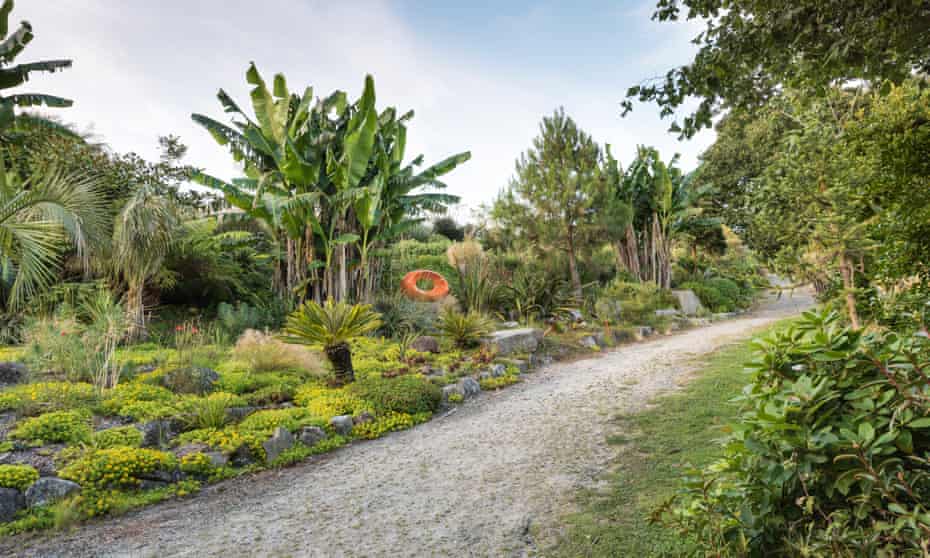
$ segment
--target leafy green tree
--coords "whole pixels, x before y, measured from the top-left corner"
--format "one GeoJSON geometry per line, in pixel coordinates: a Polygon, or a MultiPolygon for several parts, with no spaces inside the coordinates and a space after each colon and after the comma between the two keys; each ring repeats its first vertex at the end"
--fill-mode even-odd
{"type": "Polygon", "coordinates": [[[444,217],[439,217],[433,221],[433,232],[443,236],[454,242],[459,242],[465,239],[465,231],[464,227],[460,225],[451,217],[446,216],[444,217]]]}
{"type": "Polygon", "coordinates": [[[601,156],[599,146],[560,108],[551,116],[543,118],[538,135],[533,141],[533,147],[521,156],[516,165],[516,173],[507,190],[498,197],[492,209],[492,217],[504,226],[518,229],[523,239],[543,249],[554,248],[565,252],[568,258],[569,272],[575,296],[581,297],[582,285],[578,267],[578,256],[590,236],[599,229],[594,210],[598,202],[604,200],[604,182],[601,176],[601,156]]]}
{"type": "Polygon", "coordinates": [[[753,110],[762,106],[785,87],[821,92],[837,84],[855,80],[903,82],[915,72],[930,73],[930,6],[925,2],[909,0],[795,0],[790,3],[756,0],[659,0],[652,19],[664,22],[698,18],[706,21],[706,27],[693,41],[701,47],[690,63],[668,71],[664,77],[631,87],[623,104],[624,114],[632,110],[632,99],[659,104],[663,116],[670,116],[691,97],[698,97],[700,102],[696,110],[671,127],[689,137],[701,128],[709,127],[715,114],[724,109],[753,110]]]}
{"type": "Polygon", "coordinates": [[[450,195],[417,191],[422,187],[445,188],[438,178],[470,158],[468,152],[452,156],[418,173],[422,156],[404,165],[408,113],[399,116],[394,108],[376,113],[374,82],[368,75],[361,99],[351,104],[342,90],[315,101],[310,87],[300,96],[289,92],[283,74],[276,75],[270,91],[253,64],[245,75],[253,88],[250,94],[254,119],[237,106],[222,89],[217,96],[227,112],[234,115],[233,128],[197,113],[191,117],[204,127],[242,163],[247,177],[229,184],[204,174],[194,176],[200,183],[221,190],[229,203],[266,224],[281,252],[275,285],[282,297],[302,299],[311,287],[316,300],[332,297],[341,300],[355,295],[366,300],[373,289],[368,258],[373,245],[386,242],[417,222],[408,218],[423,210],[437,210],[458,199],[450,195]],[[353,249],[358,254],[360,271],[352,290],[349,279],[353,249]]]}

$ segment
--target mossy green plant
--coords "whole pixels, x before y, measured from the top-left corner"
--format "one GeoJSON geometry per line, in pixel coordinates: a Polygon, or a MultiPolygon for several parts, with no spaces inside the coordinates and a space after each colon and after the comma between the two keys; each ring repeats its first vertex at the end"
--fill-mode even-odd
{"type": "Polygon", "coordinates": [[[38,472],[34,467],[27,465],[12,465],[6,464],[0,466],[0,487],[18,489],[16,490],[24,491],[38,480],[39,476],[38,472]]]}
{"type": "Polygon", "coordinates": [[[93,434],[90,424],[90,414],[85,411],[56,411],[20,421],[9,435],[11,439],[23,440],[35,445],[42,445],[46,443],[75,443],[88,442],[93,434]]]}

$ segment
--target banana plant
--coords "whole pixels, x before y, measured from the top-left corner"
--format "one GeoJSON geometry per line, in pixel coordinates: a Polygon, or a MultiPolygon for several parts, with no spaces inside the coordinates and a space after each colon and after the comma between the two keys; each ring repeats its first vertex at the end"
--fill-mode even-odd
{"type": "MultiPolygon", "coordinates": [[[[11,66],[16,58],[34,38],[33,27],[24,20],[14,32],[9,33],[9,18],[14,6],[13,0],[5,0],[0,7],[0,90],[14,88],[25,83],[33,72],[47,72],[52,73],[72,66],[71,60],[52,60],[28,63],[11,66]]],[[[14,108],[39,106],[56,107],[70,107],[73,101],[60,97],[38,93],[17,93],[8,95],[0,95],[0,132],[6,131],[13,123],[15,115],[14,108]]]]}

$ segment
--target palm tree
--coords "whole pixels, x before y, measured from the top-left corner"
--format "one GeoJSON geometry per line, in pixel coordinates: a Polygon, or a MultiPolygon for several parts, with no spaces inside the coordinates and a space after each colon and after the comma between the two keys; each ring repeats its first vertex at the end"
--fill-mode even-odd
{"type": "Polygon", "coordinates": [[[322,345],[325,354],[333,367],[337,383],[342,384],[350,383],[355,380],[350,348],[348,341],[377,329],[381,324],[380,317],[368,304],[350,305],[343,302],[335,303],[329,298],[322,306],[312,301],[307,302],[288,317],[284,330],[283,340],[288,343],[308,345],[322,345]]]}
{"type": "Polygon", "coordinates": [[[145,285],[162,270],[165,259],[174,241],[180,222],[176,208],[171,198],[159,195],[148,186],[141,186],[131,195],[117,216],[113,229],[112,246],[113,250],[112,267],[113,272],[124,279],[127,287],[126,298],[126,308],[130,318],[129,336],[133,338],[144,336],[146,330],[144,304],[145,285]]]}
{"type": "Polygon", "coordinates": [[[38,168],[24,181],[17,172],[7,172],[0,156],[0,273],[7,292],[6,303],[8,309],[19,309],[27,299],[48,287],[56,280],[61,258],[67,249],[73,246],[83,266],[89,264],[89,247],[99,239],[107,220],[105,199],[96,180],[92,177],[72,174],[64,174],[52,168],[38,168]]]}

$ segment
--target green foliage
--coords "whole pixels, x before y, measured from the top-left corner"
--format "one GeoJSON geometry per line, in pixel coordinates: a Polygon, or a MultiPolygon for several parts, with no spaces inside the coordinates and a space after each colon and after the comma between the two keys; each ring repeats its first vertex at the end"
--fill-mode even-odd
{"type": "Polygon", "coordinates": [[[924,503],[930,492],[926,471],[930,406],[926,403],[930,388],[925,371],[930,361],[930,342],[921,337],[904,337],[882,331],[866,334],[838,326],[838,315],[806,313],[796,325],[760,341],[751,368],[755,376],[742,397],[744,410],[724,445],[725,457],[688,479],[681,494],[660,512],[663,519],[699,539],[707,551],[716,555],[754,555],[762,553],[797,553],[809,555],[921,555],[924,533],[930,525],[924,503]]]}
{"type": "Polygon", "coordinates": [[[338,415],[356,415],[371,410],[369,403],[349,393],[346,388],[334,389],[328,389],[317,385],[311,384],[300,389],[295,396],[295,403],[305,408],[311,416],[326,420],[338,415]]]}
{"type": "Polygon", "coordinates": [[[465,231],[464,227],[460,225],[451,217],[446,216],[435,219],[432,224],[434,233],[449,239],[450,241],[457,242],[464,240],[465,236],[465,231]]]}
{"type": "Polygon", "coordinates": [[[425,412],[413,414],[392,411],[371,421],[363,422],[354,426],[352,433],[355,436],[368,439],[376,439],[391,431],[403,430],[429,420],[431,413],[425,412]]]}
{"type": "Polygon", "coordinates": [[[174,393],[162,386],[137,381],[135,382],[122,384],[104,394],[104,398],[100,404],[100,410],[105,414],[131,417],[137,420],[147,420],[167,417],[176,413],[174,402],[176,397],[174,393]]]}
{"type": "Polygon", "coordinates": [[[5,465],[0,465],[0,487],[17,489],[24,492],[25,490],[39,479],[39,472],[33,467],[28,465],[5,465]]]}
{"type": "Polygon", "coordinates": [[[38,445],[59,442],[71,444],[90,441],[92,433],[89,414],[81,411],[56,411],[20,421],[8,436],[12,439],[24,440],[38,445]]]}
{"type": "Polygon", "coordinates": [[[649,282],[638,283],[615,280],[601,291],[601,297],[615,304],[619,304],[622,318],[628,322],[638,324],[650,324],[655,318],[654,311],[659,309],[674,308],[678,306],[677,299],[667,290],[659,288],[655,283],[649,282]]]}
{"type": "Polygon", "coordinates": [[[182,456],[179,465],[181,471],[186,474],[201,477],[209,477],[213,472],[215,468],[210,457],[200,452],[196,452],[182,456]]]}
{"type": "Polygon", "coordinates": [[[632,99],[657,103],[667,117],[694,95],[701,99],[698,109],[670,128],[687,138],[712,123],[712,117],[723,109],[754,110],[783,86],[799,86],[816,93],[833,84],[857,80],[879,82],[885,79],[903,81],[917,71],[926,71],[930,64],[930,49],[919,38],[926,30],[926,11],[921,4],[903,0],[896,1],[804,0],[795,2],[787,12],[782,5],[743,0],[732,2],[717,0],[659,0],[653,18],[659,21],[677,22],[685,12],[687,19],[707,22],[694,41],[700,48],[690,63],[668,71],[665,76],[631,87],[623,104],[625,114],[632,109],[632,99]]]}
{"type": "Polygon", "coordinates": [[[695,292],[704,307],[713,312],[731,312],[748,306],[752,300],[751,295],[745,294],[738,284],[728,278],[717,277],[700,281],[687,282],[680,285],[680,289],[689,289],[695,292]]]}
{"type": "Polygon", "coordinates": [[[181,418],[192,428],[208,429],[213,428],[220,428],[225,425],[228,419],[227,412],[230,407],[243,406],[247,403],[244,398],[228,393],[216,392],[204,397],[190,397],[183,400],[179,405],[181,418]]]}
{"type": "Polygon", "coordinates": [[[438,313],[434,305],[411,300],[399,292],[382,298],[375,302],[374,308],[380,315],[381,325],[378,332],[388,337],[398,338],[406,331],[425,332],[431,329],[438,313]]]}
{"type": "Polygon", "coordinates": [[[283,340],[289,343],[308,345],[322,345],[325,353],[333,366],[337,379],[343,382],[354,381],[354,373],[348,341],[377,329],[380,325],[379,315],[373,311],[370,305],[351,305],[341,302],[335,303],[330,299],[322,306],[312,301],[308,301],[288,317],[284,332],[283,340]]]}
{"type": "Polygon", "coordinates": [[[501,389],[519,382],[520,380],[519,375],[509,373],[498,377],[493,377],[481,379],[479,383],[482,389],[488,391],[501,389]]]}
{"type": "Polygon", "coordinates": [[[92,450],[60,470],[59,475],[63,478],[74,481],[86,489],[101,490],[112,488],[138,488],[141,484],[141,479],[158,471],[172,471],[178,466],[174,456],[168,453],[150,449],[122,447],[92,450]]]}
{"type": "Polygon", "coordinates": [[[450,308],[443,311],[436,326],[442,336],[450,340],[458,347],[465,348],[477,346],[482,339],[493,332],[493,324],[488,318],[476,312],[462,313],[450,308]]]}
{"type": "Polygon", "coordinates": [[[7,411],[12,410],[27,416],[36,415],[44,412],[70,409],[83,406],[94,402],[97,398],[96,390],[90,384],[78,382],[38,382],[40,383],[21,384],[0,391],[0,411],[7,411]]]}
{"type": "Polygon", "coordinates": [[[440,390],[436,385],[424,378],[412,375],[407,375],[394,378],[385,378],[371,377],[354,383],[346,388],[349,394],[353,395],[371,404],[377,415],[392,412],[414,415],[421,413],[431,413],[437,411],[441,398],[440,390]]]}
{"type": "Polygon", "coordinates": [[[142,432],[134,426],[123,426],[121,427],[115,427],[95,432],[92,437],[91,444],[94,448],[101,449],[120,447],[137,447],[141,446],[143,439],[142,432]]]}

